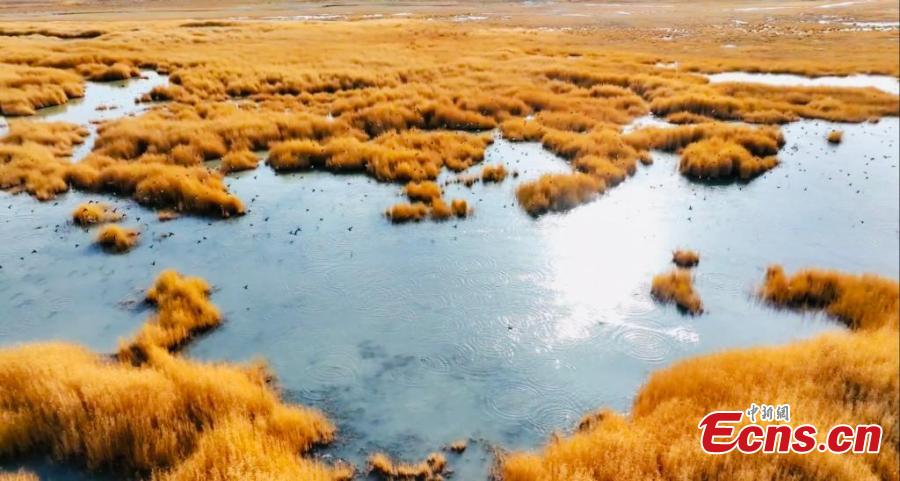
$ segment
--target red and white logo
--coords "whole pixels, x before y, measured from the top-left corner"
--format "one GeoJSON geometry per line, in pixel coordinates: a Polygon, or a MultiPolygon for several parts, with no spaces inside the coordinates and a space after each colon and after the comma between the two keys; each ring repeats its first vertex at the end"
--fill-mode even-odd
{"type": "Polygon", "coordinates": [[[791,453],[806,454],[814,451],[836,453],[879,453],[884,429],[879,425],[873,424],[855,425],[839,424],[828,429],[822,441],[818,441],[818,428],[810,424],[791,425],[786,423],[790,421],[790,405],[773,406],[752,404],[748,411],[715,411],[708,414],[699,422],[698,427],[701,431],[700,444],[703,451],[709,454],[723,454],[736,450],[745,454],[761,453],[768,454],[782,454],[791,453]],[[745,414],[749,423],[745,423],[745,414]]]}

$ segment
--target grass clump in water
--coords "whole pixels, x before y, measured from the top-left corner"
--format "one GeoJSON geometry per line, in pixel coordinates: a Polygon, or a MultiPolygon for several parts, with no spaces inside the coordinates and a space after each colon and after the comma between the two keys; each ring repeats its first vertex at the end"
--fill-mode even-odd
{"type": "Polygon", "coordinates": [[[762,157],[753,156],[749,151],[739,144],[717,138],[713,138],[699,141],[688,146],[682,151],[679,166],[680,172],[685,176],[697,179],[722,179],[739,178],[743,180],[748,180],[761,174],[777,165],[778,161],[774,156],[762,157]]]}
{"type": "Polygon", "coordinates": [[[423,203],[418,202],[414,203],[399,203],[392,206],[384,213],[393,223],[404,223],[412,221],[417,222],[425,218],[428,214],[429,208],[423,203]]]}
{"type": "Polygon", "coordinates": [[[114,222],[122,219],[123,215],[104,203],[87,202],[81,204],[72,212],[73,222],[81,226],[88,226],[108,222],[114,222]]]}
{"type": "Polygon", "coordinates": [[[841,144],[843,137],[843,132],[840,130],[831,130],[827,136],[827,141],[832,144],[841,144]]]}
{"type": "Polygon", "coordinates": [[[884,327],[897,329],[900,312],[900,291],[897,283],[878,276],[866,274],[859,276],[855,276],[833,271],[814,269],[801,270],[792,276],[787,276],[781,266],[773,265],[768,268],[764,283],[759,293],[762,298],[773,305],[796,309],[820,309],[854,329],[874,329],[884,327]]]}
{"type": "Polygon", "coordinates": [[[110,224],[102,228],[99,232],[96,238],[96,243],[109,252],[120,253],[126,252],[133,248],[139,240],[140,232],[135,229],[122,227],[116,224],[110,224]]]}
{"type": "Polygon", "coordinates": [[[406,184],[404,191],[408,198],[414,202],[422,202],[428,204],[433,203],[435,199],[439,199],[442,195],[442,191],[439,185],[433,181],[422,181],[420,182],[410,182],[406,184]]]}
{"type": "Polygon", "coordinates": [[[570,174],[544,174],[534,182],[524,183],[517,188],[516,196],[519,203],[531,216],[537,216],[549,212],[562,212],[594,199],[605,190],[605,184],[602,180],[587,174],[575,172],[570,174]]]}
{"type": "Polygon", "coordinates": [[[677,266],[683,268],[690,268],[698,265],[700,260],[700,256],[696,251],[683,249],[678,249],[673,252],[672,262],[677,266]]]}
{"type": "Polygon", "coordinates": [[[138,364],[148,357],[147,352],[151,346],[161,347],[173,353],[196,335],[216,327],[221,323],[221,316],[217,308],[209,301],[210,287],[204,280],[196,277],[183,277],[174,271],[168,270],[160,274],[154,284],[146,293],[146,301],[156,306],[157,314],[147,320],[133,340],[121,345],[117,355],[120,360],[138,364]]]}
{"type": "Polygon", "coordinates": [[[899,300],[897,281],[872,276],[858,276],[815,270],[786,279],[777,268],[770,271],[762,292],[765,299],[774,296],[778,305],[803,308],[817,306],[851,326],[850,332],[832,333],[782,346],[738,349],[686,359],[653,374],[639,391],[627,418],[606,409],[588,417],[577,432],[567,437],[555,437],[537,453],[513,453],[502,456],[495,474],[504,481],[599,481],[603,480],[632,481],[679,479],[788,479],[806,481],[829,479],[878,480],[895,479],[899,469],[897,437],[900,433],[900,379],[900,337],[896,331],[899,300]],[[825,427],[841,424],[880,424],[885,430],[879,454],[836,456],[832,454],[815,452],[801,456],[781,455],[752,456],[734,452],[718,456],[707,455],[699,449],[697,424],[708,412],[719,410],[742,410],[759,401],[791,405],[791,425],[810,424],[821,427],[817,442],[825,441],[825,427]],[[819,281],[836,288],[836,292],[822,300],[819,281]]]}
{"type": "Polygon", "coordinates": [[[440,475],[446,470],[447,462],[443,454],[435,452],[429,454],[424,461],[415,464],[395,463],[388,455],[381,453],[377,453],[370,456],[368,462],[370,472],[384,479],[395,480],[439,481],[444,478],[440,475]]]}
{"type": "Polygon", "coordinates": [[[481,173],[481,177],[483,182],[490,182],[499,183],[506,179],[507,173],[505,166],[501,164],[496,165],[488,165],[484,166],[481,173]]]}
{"type": "Polygon", "coordinates": [[[670,303],[674,302],[679,308],[691,314],[698,314],[703,311],[701,299],[695,291],[693,287],[693,275],[687,270],[676,269],[670,272],[658,275],[653,278],[651,290],[652,295],[658,300],[664,303],[670,303]]]}

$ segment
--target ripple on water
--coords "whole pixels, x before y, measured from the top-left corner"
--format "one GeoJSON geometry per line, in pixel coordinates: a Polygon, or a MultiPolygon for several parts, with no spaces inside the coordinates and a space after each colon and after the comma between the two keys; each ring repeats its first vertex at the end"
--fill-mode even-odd
{"type": "Polygon", "coordinates": [[[359,381],[361,368],[358,352],[350,349],[336,349],[318,355],[314,361],[308,364],[305,370],[305,377],[311,385],[319,387],[328,385],[349,384],[355,384],[359,381]]]}
{"type": "Polygon", "coordinates": [[[630,357],[643,361],[653,363],[660,363],[669,358],[677,343],[675,338],[663,330],[655,326],[639,325],[628,323],[623,323],[615,326],[612,335],[612,339],[619,350],[630,357]]]}

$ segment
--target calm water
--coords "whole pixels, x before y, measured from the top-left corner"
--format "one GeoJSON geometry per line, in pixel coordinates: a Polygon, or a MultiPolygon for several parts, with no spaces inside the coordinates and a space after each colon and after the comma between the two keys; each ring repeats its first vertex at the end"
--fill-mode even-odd
{"type": "Polygon", "coordinates": [[[736,82],[758,83],[770,85],[783,86],[832,87],[870,87],[896,95],[900,94],[900,81],[895,77],[883,75],[864,75],[809,77],[791,74],[753,73],[742,72],[726,72],[707,75],[711,83],[736,82]]]}
{"type": "MultiPolygon", "coordinates": [[[[366,454],[379,449],[412,461],[461,437],[474,440],[464,455],[449,457],[457,480],[483,480],[491,461],[490,446],[535,449],[555,430],[568,430],[584,412],[604,405],[627,412],[635,392],[651,372],[687,356],[734,347],[786,342],[837,327],[826,319],[770,310],[751,298],[769,263],[782,263],[789,269],[818,266],[897,277],[900,227],[898,207],[898,119],[848,126],[809,121],[784,126],[787,143],[779,167],[749,184],[710,186],[690,182],[676,173],[676,156],[656,153],[654,163],[597,201],[566,214],[530,219],[514,202],[515,185],[544,172],[569,168],[535,144],[512,144],[500,139],[488,150],[486,163],[503,163],[523,174],[500,185],[448,186],[448,197],[466,197],[476,210],[469,220],[394,226],[378,214],[402,197],[398,186],[377,183],[363,176],[313,172],[278,176],[265,166],[229,178],[230,187],[251,209],[245,217],[221,221],[187,218],[160,224],[153,213],[129,201],[74,192],[42,204],[25,195],[0,195],[0,346],[49,339],[70,340],[106,353],[137,330],[149,312],[137,301],[163,267],[203,277],[216,286],[212,298],[227,318],[223,327],[195,342],[185,354],[198,359],[240,361],[261,357],[270,362],[291,401],[320,407],[340,426],[340,439],[318,454],[348,459],[363,467],[366,454]],[[696,248],[702,256],[695,283],[708,312],[698,317],[681,316],[673,306],[659,306],[649,296],[651,276],[669,269],[672,248],[696,248]],[[140,226],[143,243],[126,255],[107,255],[91,245],[93,233],[71,225],[69,214],[77,204],[99,198],[126,211],[125,225],[140,226]],[[844,143],[830,147],[824,137],[833,127],[845,130],[844,143]]],[[[43,480],[94,480],[103,478],[34,461],[43,480]]]]}

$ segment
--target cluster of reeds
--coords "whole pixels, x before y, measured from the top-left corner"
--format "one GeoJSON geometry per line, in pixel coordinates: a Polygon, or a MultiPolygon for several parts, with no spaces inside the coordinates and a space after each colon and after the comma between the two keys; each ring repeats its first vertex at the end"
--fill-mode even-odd
{"type": "Polygon", "coordinates": [[[119,226],[118,224],[109,224],[101,228],[98,233],[96,239],[96,243],[108,251],[118,253],[123,253],[132,249],[138,242],[140,235],[140,231],[136,229],[119,226]]]}
{"type": "Polygon", "coordinates": [[[897,329],[900,312],[900,293],[898,283],[878,276],[865,274],[860,276],[854,276],[835,271],[815,269],[801,270],[788,278],[781,266],[773,265],[768,268],[763,286],[760,290],[760,296],[768,302],[778,306],[796,309],[820,309],[854,329],[863,329],[867,330],[885,327],[897,329]]]}
{"type": "Polygon", "coordinates": [[[681,309],[691,314],[698,314],[703,311],[701,299],[693,287],[693,275],[690,271],[681,269],[676,269],[667,273],[654,276],[652,283],[651,292],[654,297],[658,300],[665,303],[673,302],[681,309]]]}
{"type": "Polygon", "coordinates": [[[70,99],[82,97],[84,93],[84,88],[81,77],[76,73],[58,69],[8,64],[4,64],[0,71],[0,113],[7,116],[33,115],[40,108],[64,104],[70,99]]]}
{"type": "Polygon", "coordinates": [[[131,343],[124,344],[116,361],[77,346],[63,343],[38,343],[0,350],[0,457],[47,454],[60,461],[76,462],[91,470],[109,470],[124,477],[147,476],[155,481],[242,481],[247,479],[333,481],[349,479],[353,471],[346,466],[329,466],[298,456],[315,445],[333,440],[335,428],[319,411],[283,403],[272,385],[272,376],[263,365],[238,365],[190,361],[169,352],[199,330],[215,325],[220,317],[207,298],[209,287],[202,280],[165,272],[146,295],[158,311],[131,343]]]}
{"type": "Polygon", "coordinates": [[[779,162],[775,156],[784,144],[784,139],[778,127],[752,127],[715,123],[703,123],[670,128],[646,128],[624,135],[626,142],[639,149],[656,149],[673,152],[680,151],[681,157],[679,169],[684,175],[699,179],[735,179],[748,180],[776,166],[779,162]]]}
{"type": "MultiPolygon", "coordinates": [[[[855,276],[811,269],[787,279],[777,266],[769,271],[761,295],[780,306],[823,309],[852,327],[850,332],[825,334],[815,338],[782,346],[738,349],[686,359],[653,374],[639,391],[627,418],[605,409],[585,418],[576,434],[554,438],[537,453],[513,453],[503,456],[495,474],[505,481],[631,480],[666,479],[895,479],[900,466],[896,439],[900,432],[900,416],[896,407],[900,401],[897,372],[900,367],[900,338],[896,329],[899,303],[898,282],[874,276],[855,276]],[[747,455],[735,452],[713,457],[699,450],[697,424],[707,413],[719,410],[740,410],[760,401],[792,406],[790,425],[809,424],[817,426],[879,424],[885,429],[879,454],[836,456],[832,454],[815,452],[801,456],[779,455],[747,455]]],[[[817,435],[817,442],[824,442],[825,430],[817,435]]]]}
{"type": "Polygon", "coordinates": [[[827,141],[832,144],[838,144],[842,142],[843,136],[843,132],[840,130],[831,130],[827,136],[827,141]]]}
{"type": "Polygon", "coordinates": [[[503,181],[507,177],[507,172],[505,166],[501,164],[495,165],[487,165],[482,168],[481,177],[482,181],[487,183],[490,182],[498,183],[503,181]]]}
{"type": "Polygon", "coordinates": [[[84,227],[101,223],[118,221],[122,219],[123,215],[106,204],[97,202],[89,202],[80,204],[72,213],[73,222],[84,227]]]}
{"type": "Polygon", "coordinates": [[[429,200],[427,204],[421,201],[410,203],[396,203],[385,211],[385,216],[394,223],[418,222],[428,217],[436,221],[440,221],[448,219],[452,217],[461,218],[467,217],[472,211],[465,199],[452,199],[449,205],[440,197],[434,197],[429,200]]]}
{"type": "Polygon", "coordinates": [[[691,268],[698,265],[700,260],[700,256],[696,251],[684,249],[678,249],[673,251],[672,262],[677,266],[681,268],[691,268]]]}
{"type": "Polygon", "coordinates": [[[146,301],[156,306],[157,313],[145,322],[133,340],[121,344],[117,355],[120,360],[140,364],[148,357],[147,352],[151,347],[160,347],[172,352],[187,343],[193,336],[218,326],[222,320],[218,309],[209,301],[210,287],[203,279],[195,277],[183,277],[174,271],[168,270],[160,274],[154,284],[146,293],[146,301]]]}
{"type": "Polygon", "coordinates": [[[426,459],[416,464],[396,463],[388,455],[381,453],[377,453],[370,456],[368,460],[369,472],[374,474],[384,479],[393,480],[422,481],[440,481],[444,479],[441,475],[445,470],[447,466],[447,461],[443,454],[435,452],[429,454],[426,459]]]}

